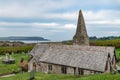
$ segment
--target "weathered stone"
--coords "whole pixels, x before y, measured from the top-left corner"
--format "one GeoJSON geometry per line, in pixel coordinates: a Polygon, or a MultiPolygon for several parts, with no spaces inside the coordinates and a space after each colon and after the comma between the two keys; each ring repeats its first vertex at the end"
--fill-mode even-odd
{"type": "Polygon", "coordinates": [[[73,38],[73,44],[78,45],[89,45],[89,38],[87,34],[86,28],[84,20],[81,9],[79,12],[79,15],[78,20],[76,33],[74,37],[73,38]]]}
{"type": "Polygon", "coordinates": [[[33,69],[30,74],[30,80],[34,80],[35,78],[34,72],[35,74],[34,70],[35,69],[33,69]]]}

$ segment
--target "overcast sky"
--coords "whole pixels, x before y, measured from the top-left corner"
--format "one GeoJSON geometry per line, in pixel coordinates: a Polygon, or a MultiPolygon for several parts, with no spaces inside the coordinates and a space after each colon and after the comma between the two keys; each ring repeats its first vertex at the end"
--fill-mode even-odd
{"type": "Polygon", "coordinates": [[[82,10],[86,25],[88,34],[90,36],[95,36],[99,37],[108,36],[120,36],[120,0],[0,0],[0,37],[15,36],[39,36],[52,40],[68,40],[72,39],[73,35],[75,34],[78,15],[78,13],[80,9],[82,10]]]}

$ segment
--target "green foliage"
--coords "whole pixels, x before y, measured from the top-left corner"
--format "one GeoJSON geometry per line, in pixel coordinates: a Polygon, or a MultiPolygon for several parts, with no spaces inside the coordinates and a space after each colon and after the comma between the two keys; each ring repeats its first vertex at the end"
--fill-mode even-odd
{"type": "Polygon", "coordinates": [[[62,44],[71,45],[73,44],[73,41],[71,40],[67,41],[63,41],[62,44]]]}
{"type": "MultiPolygon", "coordinates": [[[[115,39],[107,40],[90,40],[90,45],[93,46],[112,46],[116,48],[120,48],[120,37],[119,39],[115,39]]],[[[67,41],[63,41],[62,44],[71,45],[73,44],[73,41],[71,40],[67,41]]]]}
{"type": "Polygon", "coordinates": [[[33,45],[29,46],[22,46],[10,47],[0,47],[0,54],[11,53],[19,53],[23,52],[27,53],[27,52],[32,50],[33,46],[33,45]]]}
{"type": "Polygon", "coordinates": [[[120,60],[120,48],[119,48],[115,50],[116,54],[116,57],[119,62],[120,60]]]}
{"type": "Polygon", "coordinates": [[[92,36],[88,38],[91,40],[111,40],[116,39],[120,39],[120,36],[113,36],[101,37],[97,38],[96,36],[92,36]]]}
{"type": "Polygon", "coordinates": [[[114,39],[112,40],[92,40],[90,41],[90,45],[103,46],[112,46],[116,48],[120,48],[120,39],[114,39]]]}

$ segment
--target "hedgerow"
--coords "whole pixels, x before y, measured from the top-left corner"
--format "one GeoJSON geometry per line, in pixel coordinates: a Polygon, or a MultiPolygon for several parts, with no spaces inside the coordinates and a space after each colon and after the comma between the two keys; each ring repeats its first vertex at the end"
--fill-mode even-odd
{"type": "Polygon", "coordinates": [[[116,48],[120,48],[120,39],[115,39],[113,40],[92,40],[90,41],[90,45],[103,46],[112,46],[116,48]]]}
{"type": "Polygon", "coordinates": [[[33,46],[34,45],[31,45],[27,46],[20,46],[8,47],[10,46],[6,47],[0,47],[0,54],[13,53],[20,53],[25,52],[26,53],[32,50],[33,46]]]}

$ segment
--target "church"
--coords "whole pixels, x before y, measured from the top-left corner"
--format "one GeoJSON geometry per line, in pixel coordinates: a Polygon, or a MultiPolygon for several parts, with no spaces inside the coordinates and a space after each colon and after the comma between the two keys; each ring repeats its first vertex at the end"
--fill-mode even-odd
{"type": "Polygon", "coordinates": [[[29,54],[30,56],[31,54],[31,59],[29,60],[28,65],[29,71],[33,70],[33,69],[38,72],[51,73],[58,74],[62,74],[79,75],[84,75],[100,73],[104,73],[108,72],[109,73],[113,71],[116,67],[116,60],[115,49],[114,47],[98,46],[90,46],[89,43],[89,38],[87,34],[86,28],[82,12],[80,9],[79,13],[77,27],[76,32],[73,38],[73,45],[67,45],[49,44],[36,44],[34,48],[33,48],[29,54]]]}

